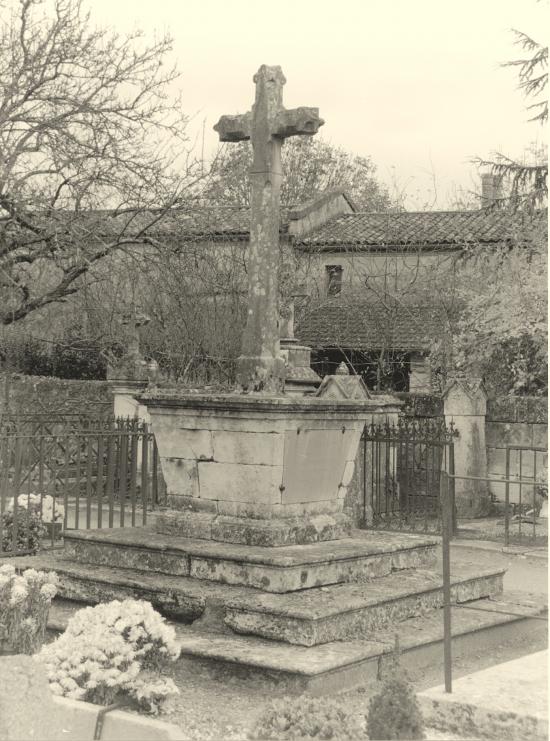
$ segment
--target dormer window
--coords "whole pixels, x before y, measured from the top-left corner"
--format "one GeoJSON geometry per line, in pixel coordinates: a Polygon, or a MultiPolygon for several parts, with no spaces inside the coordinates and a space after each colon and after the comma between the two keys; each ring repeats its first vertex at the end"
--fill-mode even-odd
{"type": "Polygon", "coordinates": [[[326,265],[325,268],[327,276],[327,295],[332,296],[337,295],[341,293],[342,285],[343,266],[339,265],[326,265]]]}

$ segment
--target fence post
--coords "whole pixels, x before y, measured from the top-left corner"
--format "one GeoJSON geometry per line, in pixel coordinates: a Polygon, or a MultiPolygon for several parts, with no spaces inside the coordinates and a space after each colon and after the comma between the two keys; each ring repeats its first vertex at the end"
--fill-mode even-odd
{"type": "Polygon", "coordinates": [[[505,477],[506,481],[505,486],[505,513],[504,536],[504,543],[505,547],[509,547],[509,525],[510,511],[509,513],[510,506],[509,497],[510,491],[509,487],[510,473],[510,448],[506,447],[505,468],[505,477]]]}
{"type": "Polygon", "coordinates": [[[443,485],[441,489],[442,547],[443,594],[444,648],[444,661],[445,693],[452,693],[452,651],[451,598],[450,569],[450,545],[452,522],[452,515],[450,489],[450,478],[445,471],[441,478],[443,485]]]}
{"type": "Polygon", "coordinates": [[[452,523],[451,532],[453,536],[457,534],[458,530],[457,511],[455,495],[455,481],[454,477],[455,473],[455,467],[454,444],[452,437],[449,444],[449,477],[447,481],[449,489],[449,504],[451,508],[451,513],[452,523]]]}

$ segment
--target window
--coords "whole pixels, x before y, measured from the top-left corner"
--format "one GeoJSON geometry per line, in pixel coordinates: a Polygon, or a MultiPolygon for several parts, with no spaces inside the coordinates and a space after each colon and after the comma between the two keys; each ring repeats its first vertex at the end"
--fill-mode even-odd
{"type": "Polygon", "coordinates": [[[327,293],[329,296],[333,295],[337,295],[341,293],[342,285],[342,279],[343,269],[341,265],[326,265],[325,268],[327,275],[327,293]]]}

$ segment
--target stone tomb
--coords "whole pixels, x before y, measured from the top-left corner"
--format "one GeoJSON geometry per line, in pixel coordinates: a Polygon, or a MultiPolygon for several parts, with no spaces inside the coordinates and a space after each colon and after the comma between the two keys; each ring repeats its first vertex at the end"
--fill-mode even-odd
{"type": "Polygon", "coordinates": [[[303,544],[340,538],[347,534],[351,523],[343,513],[344,499],[354,472],[354,463],[364,425],[377,417],[384,420],[395,418],[399,409],[397,400],[348,400],[243,395],[207,396],[198,395],[175,397],[173,391],[165,396],[153,391],[141,398],[148,409],[154,429],[171,510],[156,516],[156,529],[159,533],[212,539],[231,543],[272,546],[303,544]]]}

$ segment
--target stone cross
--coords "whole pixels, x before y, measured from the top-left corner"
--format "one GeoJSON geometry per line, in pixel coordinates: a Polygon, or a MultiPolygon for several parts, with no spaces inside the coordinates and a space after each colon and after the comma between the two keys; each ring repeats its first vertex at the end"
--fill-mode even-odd
{"type": "Polygon", "coordinates": [[[256,86],[255,101],[251,111],[241,115],[223,115],[214,127],[222,142],[235,142],[250,139],[253,147],[253,164],[250,172],[251,186],[251,219],[248,263],[249,291],[247,320],[242,342],[242,352],[237,364],[237,382],[245,390],[279,391],[282,387],[284,376],[284,363],[279,353],[278,304],[278,281],[281,167],[281,148],[285,138],[296,135],[314,135],[324,122],[319,116],[317,108],[302,107],[287,111],[282,104],[282,88],[286,80],[279,66],[262,65],[253,79],[256,86]]]}
{"type": "Polygon", "coordinates": [[[126,346],[124,355],[126,359],[131,359],[136,362],[141,359],[140,346],[140,340],[139,327],[146,325],[150,322],[150,318],[146,315],[139,312],[134,307],[124,312],[121,317],[121,325],[126,328],[126,346]]]}

